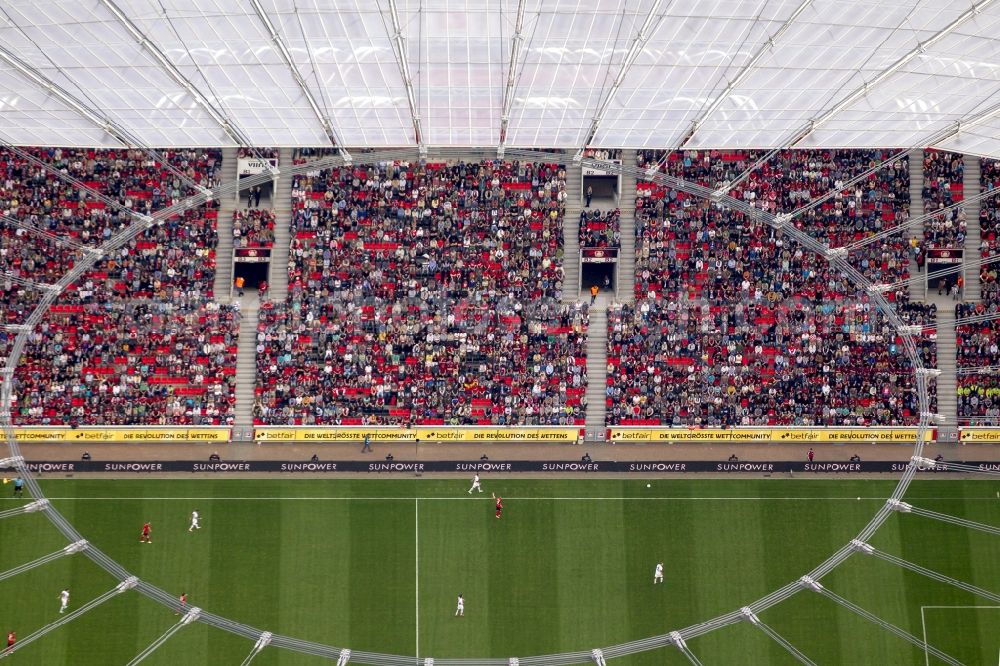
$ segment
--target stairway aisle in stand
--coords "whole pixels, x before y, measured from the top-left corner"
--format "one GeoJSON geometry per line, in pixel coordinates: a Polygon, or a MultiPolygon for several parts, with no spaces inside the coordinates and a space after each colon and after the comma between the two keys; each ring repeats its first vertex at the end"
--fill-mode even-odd
{"type": "MultiPolygon", "coordinates": [[[[981,231],[979,220],[981,205],[978,199],[969,203],[964,209],[967,226],[967,233],[964,245],[964,251],[965,269],[963,273],[964,285],[963,301],[981,302],[980,267],[970,266],[969,262],[980,258],[981,231]]],[[[977,156],[965,155],[963,194],[966,200],[975,197],[981,192],[982,184],[980,179],[981,173],[981,161],[977,156]]]]}
{"type": "Polygon", "coordinates": [[[275,237],[270,266],[269,282],[271,300],[275,302],[285,302],[288,291],[288,261],[291,238],[291,228],[292,206],[291,198],[292,178],[288,173],[293,164],[293,151],[289,148],[282,148],[279,157],[279,175],[274,192],[273,208],[275,212],[275,237]]]}
{"type": "MultiPolygon", "coordinates": [[[[924,215],[924,210],[922,194],[923,184],[923,163],[924,153],[923,149],[913,149],[908,152],[909,190],[910,201],[909,206],[909,218],[911,222],[905,234],[905,239],[908,248],[911,239],[916,238],[922,242],[924,235],[923,223],[915,221],[924,215]]],[[[917,283],[911,283],[909,291],[911,300],[916,301],[924,301],[926,297],[925,284],[921,281],[917,283]]],[[[911,277],[921,276],[916,262],[910,257],[909,272],[911,277]]]]}
{"type": "MultiPolygon", "coordinates": [[[[619,253],[618,272],[617,301],[621,303],[634,301],[636,247],[635,224],[635,205],[637,180],[634,175],[626,173],[621,178],[621,192],[619,197],[621,216],[621,240],[622,246],[619,253]]],[[[634,167],[636,163],[636,150],[624,150],[622,154],[623,167],[634,167]]]]}
{"type": "Polygon", "coordinates": [[[563,262],[564,278],[562,302],[567,303],[575,303],[581,298],[580,269],[579,224],[580,213],[583,207],[582,198],[582,172],[580,163],[567,158],[565,162],[566,170],[566,203],[563,228],[564,238],[564,255],[563,262]]]}
{"type": "MultiPolygon", "coordinates": [[[[216,270],[213,288],[215,301],[223,303],[229,303],[231,299],[231,288],[234,277],[232,257],[234,248],[232,219],[236,204],[233,195],[225,195],[218,199],[217,235],[218,239],[216,250],[216,270]]],[[[237,172],[237,147],[227,147],[222,149],[223,158],[220,173],[220,185],[224,187],[235,180],[237,172]]]]}
{"type": "Polygon", "coordinates": [[[612,294],[599,294],[596,303],[590,307],[587,348],[587,403],[585,427],[587,440],[603,441],[606,428],[606,411],[607,353],[608,327],[607,310],[612,300],[612,294]]]}
{"type": "Polygon", "coordinates": [[[255,295],[252,299],[248,296],[242,300],[236,372],[236,388],[235,392],[236,402],[234,409],[235,422],[234,427],[245,429],[253,427],[253,408],[255,396],[256,364],[256,340],[259,303],[255,295]]]}

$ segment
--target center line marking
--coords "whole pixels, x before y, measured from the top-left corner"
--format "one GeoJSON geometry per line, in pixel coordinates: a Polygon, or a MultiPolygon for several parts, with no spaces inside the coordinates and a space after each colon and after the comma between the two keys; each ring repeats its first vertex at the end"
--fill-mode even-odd
{"type": "Polygon", "coordinates": [[[419,637],[420,633],[419,624],[419,498],[414,498],[415,506],[415,623],[416,627],[415,656],[419,659],[419,637]]]}

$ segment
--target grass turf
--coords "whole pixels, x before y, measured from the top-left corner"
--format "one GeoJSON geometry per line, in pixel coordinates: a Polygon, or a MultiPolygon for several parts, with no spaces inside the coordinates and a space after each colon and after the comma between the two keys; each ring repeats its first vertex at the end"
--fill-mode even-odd
{"type": "MultiPolygon", "coordinates": [[[[176,594],[187,591],[190,603],[262,629],[359,650],[437,657],[505,657],[590,649],[668,632],[738,608],[807,572],[858,532],[893,487],[889,482],[841,480],[655,480],[577,480],[521,480],[485,478],[485,495],[467,496],[468,480],[58,480],[43,483],[54,504],[86,537],[132,572],[176,594]],[[652,586],[653,567],[661,558],[666,564],[666,584],[652,586]],[[504,519],[494,519],[491,490],[505,497],[504,519]],[[139,529],[146,519],[153,523],[153,544],[139,544],[139,529]],[[188,515],[197,507],[204,529],[188,534],[188,515]],[[453,617],[458,593],[466,595],[466,616],[453,617]]],[[[992,603],[870,557],[857,555],[822,581],[833,591],[969,664],[993,664],[1000,652],[1000,609],[949,608],[992,603]]],[[[179,619],[134,592],[115,597],[3,660],[3,664],[125,664],[179,619]]],[[[760,617],[819,664],[925,664],[925,653],[813,592],[803,592],[760,617]]],[[[871,541],[877,548],[986,589],[997,589],[1000,567],[997,537],[914,516],[894,515],[871,541]]],[[[74,609],[116,585],[84,556],[74,554],[1,582],[0,631],[16,630],[21,638],[58,618],[58,591],[69,585],[74,609]]],[[[995,482],[934,480],[915,483],[908,499],[912,504],[989,524],[999,524],[995,482]]],[[[249,641],[197,624],[184,628],[142,663],[237,664],[251,651],[249,641]]],[[[695,639],[688,644],[704,663],[795,664],[780,646],[744,622],[695,639]]],[[[43,516],[29,514],[0,520],[0,572],[25,563],[65,545],[43,516]]],[[[614,661],[620,664],[687,664],[681,653],[670,647],[614,661]]],[[[327,661],[269,648],[253,664],[319,664],[327,661]]],[[[3,498],[0,511],[17,503],[3,498]]]]}

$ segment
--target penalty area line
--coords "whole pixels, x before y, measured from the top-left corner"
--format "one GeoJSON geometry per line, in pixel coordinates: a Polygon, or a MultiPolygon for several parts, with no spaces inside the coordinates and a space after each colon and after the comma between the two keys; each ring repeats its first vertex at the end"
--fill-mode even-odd
{"type": "MultiPolygon", "coordinates": [[[[921,619],[925,657],[925,665],[930,666],[929,655],[929,646],[927,638],[927,632],[925,610],[930,609],[1000,609],[1000,605],[922,605],[920,610],[921,614],[921,619]]],[[[998,654],[998,666],[1000,666],[1000,654],[998,654]]]]}

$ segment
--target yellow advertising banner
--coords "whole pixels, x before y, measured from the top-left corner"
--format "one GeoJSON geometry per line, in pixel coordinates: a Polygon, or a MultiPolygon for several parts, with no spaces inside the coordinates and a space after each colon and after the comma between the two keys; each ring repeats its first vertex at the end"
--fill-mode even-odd
{"type": "MultiPolygon", "coordinates": [[[[734,429],[714,428],[695,429],[679,428],[611,428],[611,442],[668,442],[672,443],[755,442],[819,443],[861,443],[892,442],[903,443],[916,440],[917,428],[855,428],[765,428],[734,429]]],[[[932,441],[933,431],[925,433],[925,441],[932,441]]]]}
{"type": "Polygon", "coordinates": [[[964,444],[971,443],[996,443],[1000,442],[1000,428],[960,428],[959,441],[964,444]]]}
{"type": "Polygon", "coordinates": [[[178,428],[165,428],[83,427],[74,429],[68,428],[15,428],[16,439],[20,443],[43,442],[150,443],[157,442],[229,442],[231,429],[226,427],[178,428]]]}
{"type": "Polygon", "coordinates": [[[560,443],[575,442],[579,431],[578,427],[484,427],[420,426],[415,428],[357,427],[256,427],[255,440],[261,442],[361,442],[367,435],[372,442],[385,442],[392,441],[413,442],[417,439],[430,442],[503,442],[507,441],[530,442],[553,442],[560,443]]]}
{"type": "Polygon", "coordinates": [[[256,427],[255,432],[255,440],[261,442],[327,442],[331,443],[342,442],[361,442],[367,435],[372,442],[399,441],[413,441],[415,437],[414,430],[400,427],[394,428],[326,427],[256,427]]]}
{"type": "Polygon", "coordinates": [[[442,426],[444,427],[416,427],[417,437],[422,441],[461,442],[536,442],[559,443],[576,443],[579,432],[579,427],[487,427],[467,428],[442,426]]]}

